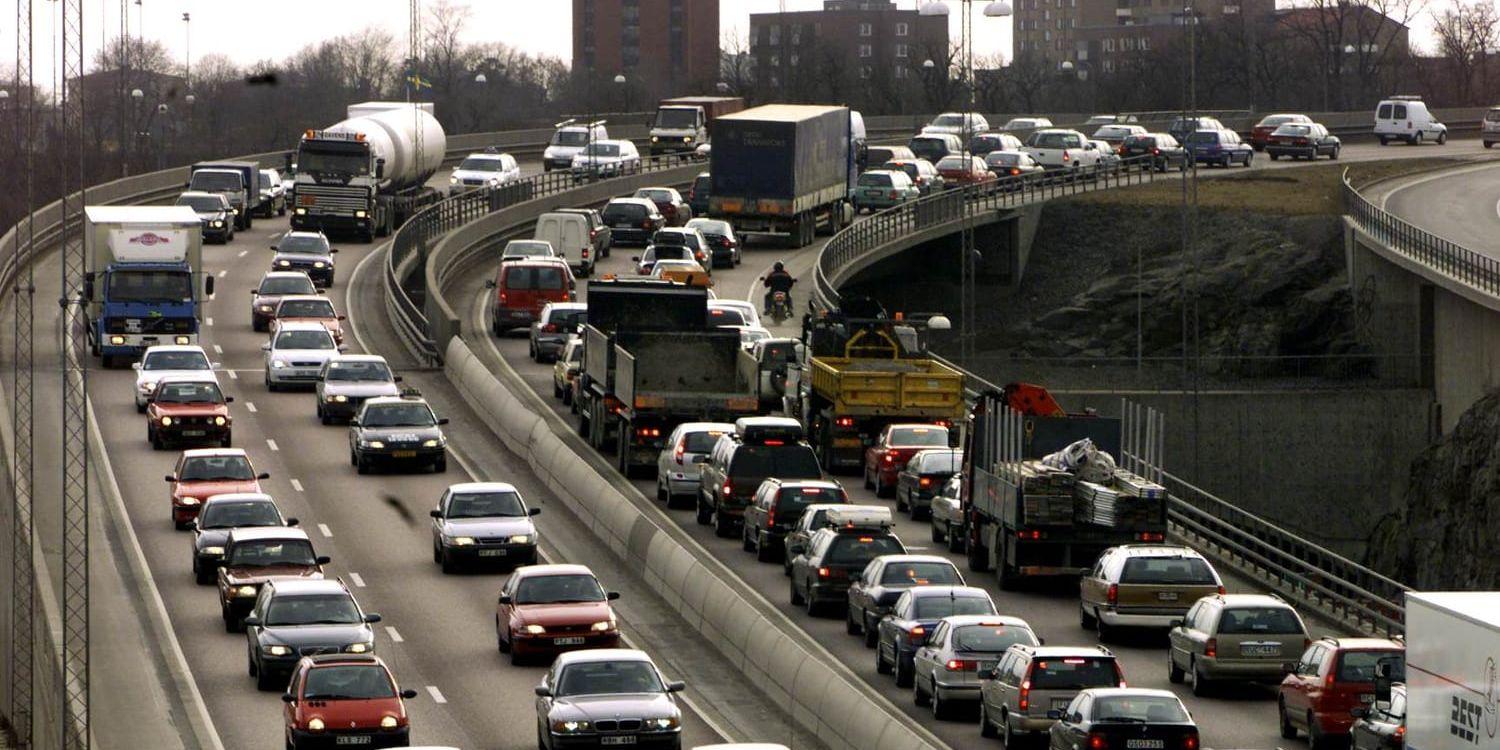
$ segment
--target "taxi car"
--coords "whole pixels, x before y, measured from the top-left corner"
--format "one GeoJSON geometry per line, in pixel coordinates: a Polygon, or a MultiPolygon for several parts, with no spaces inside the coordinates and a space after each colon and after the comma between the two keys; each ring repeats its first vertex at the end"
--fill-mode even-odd
{"type": "Polygon", "coordinates": [[[366,400],[357,415],[349,421],[350,461],[359,474],[367,474],[377,463],[388,464],[403,462],[428,465],[438,474],[447,470],[446,438],[440,426],[448,424],[448,418],[437,418],[426,401],[418,397],[378,397],[366,400]]]}

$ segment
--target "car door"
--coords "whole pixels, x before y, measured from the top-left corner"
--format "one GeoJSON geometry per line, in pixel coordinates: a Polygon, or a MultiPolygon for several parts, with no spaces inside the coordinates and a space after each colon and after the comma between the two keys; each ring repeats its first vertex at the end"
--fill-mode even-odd
{"type": "Polygon", "coordinates": [[[873,610],[874,606],[872,591],[878,584],[883,574],[884,563],[877,558],[868,565],[851,587],[849,595],[851,610],[861,618],[858,622],[864,622],[863,616],[873,610]]]}
{"type": "Polygon", "coordinates": [[[1080,597],[1082,609],[1086,612],[1093,613],[1097,607],[1103,603],[1105,599],[1103,592],[1107,590],[1108,583],[1104,580],[1107,564],[1110,558],[1109,553],[1105,553],[1096,562],[1092,569],[1080,579],[1080,597]]]}
{"type": "Polygon", "coordinates": [[[919,677],[924,676],[934,680],[936,667],[943,661],[942,657],[946,650],[948,637],[952,629],[949,623],[945,621],[939,623],[930,637],[914,654],[914,675],[919,677]]]}
{"type": "Polygon", "coordinates": [[[1309,704],[1309,683],[1315,680],[1325,647],[1319,644],[1313,644],[1307,648],[1299,658],[1294,669],[1284,681],[1282,698],[1288,716],[1300,717],[1304,714],[1309,704]]]}
{"type": "Polygon", "coordinates": [[[1073,750],[1085,747],[1087,737],[1086,720],[1091,714],[1091,697],[1085,694],[1077,695],[1064,711],[1064,716],[1049,731],[1052,747],[1061,750],[1073,750]]]}
{"type": "Polygon", "coordinates": [[[1188,661],[1191,638],[1189,634],[1208,606],[1200,600],[1191,607],[1179,625],[1170,629],[1168,634],[1169,640],[1169,661],[1180,667],[1185,667],[1188,661]]]}
{"type": "Polygon", "coordinates": [[[878,624],[879,633],[877,641],[877,648],[883,656],[888,653],[891,662],[894,666],[897,660],[897,650],[896,646],[897,628],[895,623],[897,619],[906,620],[915,602],[909,593],[903,593],[890,612],[881,619],[878,624]]]}

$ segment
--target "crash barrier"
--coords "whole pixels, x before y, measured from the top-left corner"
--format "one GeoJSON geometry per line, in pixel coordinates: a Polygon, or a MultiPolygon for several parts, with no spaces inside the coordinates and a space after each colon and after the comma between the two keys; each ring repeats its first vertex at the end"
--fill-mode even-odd
{"type": "Polygon", "coordinates": [[[503,361],[493,368],[477,357],[461,337],[448,339],[443,373],[494,434],[531,467],[577,518],[625,565],[638,572],[681,617],[795,721],[834,750],[910,750],[947,748],[943,741],[909,718],[829,653],[681,529],[660,509],[614,471],[503,361]]]}

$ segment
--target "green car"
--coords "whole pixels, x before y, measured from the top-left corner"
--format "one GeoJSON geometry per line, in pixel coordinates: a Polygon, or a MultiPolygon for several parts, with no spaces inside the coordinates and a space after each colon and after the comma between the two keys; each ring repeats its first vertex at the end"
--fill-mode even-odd
{"type": "Polygon", "coordinates": [[[903,170],[870,170],[859,175],[854,192],[853,201],[856,211],[867,210],[873,211],[892,207],[920,197],[920,190],[903,170]]]}

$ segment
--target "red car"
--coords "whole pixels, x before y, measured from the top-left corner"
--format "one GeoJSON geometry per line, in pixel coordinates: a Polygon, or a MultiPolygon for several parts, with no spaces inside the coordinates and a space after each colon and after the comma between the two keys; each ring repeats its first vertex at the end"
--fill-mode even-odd
{"type": "Polygon", "coordinates": [[[1313,122],[1309,116],[1300,114],[1271,114],[1263,118],[1252,128],[1249,141],[1254,151],[1261,151],[1269,144],[1271,134],[1281,125],[1289,122],[1310,124],[1313,122]]]}
{"type": "Polygon", "coordinates": [[[943,179],[947,188],[961,187],[967,185],[981,184],[998,180],[997,176],[991,172],[984,159],[978,156],[948,155],[939,160],[936,167],[943,179]]]}
{"type": "Polygon", "coordinates": [[[496,612],[496,628],[498,651],[510,654],[512,663],[518,663],[530,655],[550,656],[568,650],[618,647],[619,633],[610,602],[618,599],[618,593],[604,591],[591,570],[583,565],[556,564],[523,566],[515,570],[501,591],[496,612]]]}
{"type": "Polygon", "coordinates": [[[537,320],[541,310],[550,302],[570,302],[576,300],[576,281],[567,262],[560,259],[534,259],[507,262],[500,265],[496,279],[486,285],[495,289],[496,297],[492,320],[492,329],[496,336],[501,336],[515,328],[529,329],[530,325],[537,320]]]}
{"type": "Polygon", "coordinates": [[[152,395],[146,413],[148,439],[154,450],[163,450],[170,441],[191,444],[207,444],[228,447],[231,443],[232,420],[227,405],[234,400],[224,395],[215,379],[188,376],[162,378],[152,395]]]}
{"type": "Polygon", "coordinates": [[[273,330],[273,337],[275,332],[274,325],[291,322],[305,322],[318,323],[324,326],[334,338],[336,344],[343,345],[343,335],[341,322],[345,320],[346,316],[337,314],[331,300],[323,296],[307,295],[283,297],[275,308],[273,330]]]}
{"type": "Polygon", "coordinates": [[[196,449],[184,451],[178,459],[174,473],[166,476],[165,480],[170,484],[171,517],[177,529],[186,529],[191,521],[195,520],[204,500],[214,495],[231,493],[262,492],[259,481],[270,477],[268,473],[256,473],[243,449],[218,448],[214,449],[196,449]]]}
{"type": "Polygon", "coordinates": [[[1374,699],[1376,670],[1381,660],[1391,660],[1393,677],[1404,678],[1404,646],[1399,642],[1377,638],[1342,638],[1324,637],[1310,643],[1292,670],[1279,686],[1278,711],[1281,736],[1288,739],[1296,738],[1299,729],[1307,732],[1310,745],[1315,748],[1323,747],[1326,740],[1347,739],[1353,723],[1352,709],[1373,704],[1374,699]]]}
{"type": "Polygon", "coordinates": [[[898,480],[898,475],[913,455],[919,451],[926,449],[950,447],[948,426],[943,424],[891,424],[884,429],[875,444],[866,449],[864,464],[864,482],[867,489],[874,489],[879,497],[893,496],[898,480]]]}
{"type": "Polygon", "coordinates": [[[388,748],[410,746],[410,728],[404,700],[417,697],[414,690],[399,690],[391,672],[380,658],[372,655],[327,654],[303,658],[294,669],[288,689],[283,696],[286,747],[290,749],[347,747],[388,748]]]}
{"type": "Polygon", "coordinates": [[[669,227],[681,227],[692,218],[692,211],[689,205],[676,189],[663,187],[647,187],[638,189],[632,197],[650,200],[655,204],[665,220],[665,225],[669,227]]]}
{"type": "Polygon", "coordinates": [[[244,618],[253,608],[262,585],[271,579],[286,578],[319,579],[324,578],[322,566],[331,561],[328,557],[317,556],[305,531],[291,527],[246,527],[232,530],[226,539],[225,551],[218,568],[217,585],[223,619],[226,632],[244,632],[244,618]]]}

